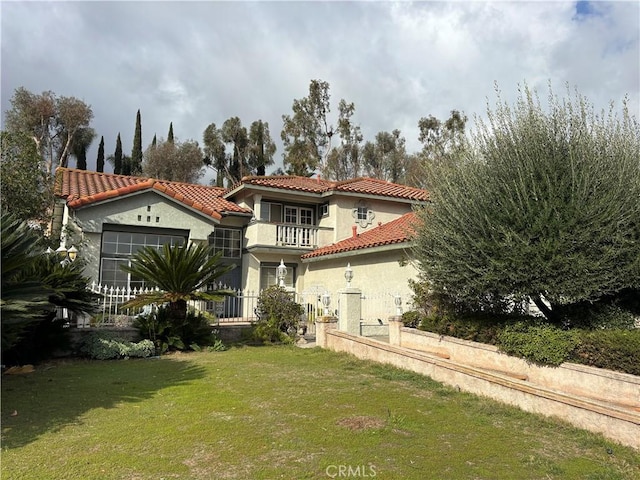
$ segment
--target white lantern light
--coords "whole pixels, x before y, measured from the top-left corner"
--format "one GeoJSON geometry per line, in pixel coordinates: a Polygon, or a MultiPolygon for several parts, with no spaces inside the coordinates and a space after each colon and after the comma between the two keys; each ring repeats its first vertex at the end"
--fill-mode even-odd
{"type": "Polygon", "coordinates": [[[65,259],[67,255],[67,251],[66,247],[62,244],[60,244],[60,246],[56,249],[56,253],[58,254],[61,259],[65,259]]]}
{"type": "Polygon", "coordinates": [[[283,260],[282,258],[280,264],[276,269],[276,274],[278,281],[278,285],[281,287],[285,287],[285,279],[287,272],[287,268],[284,264],[283,260]]]}
{"type": "Polygon", "coordinates": [[[394,301],[396,308],[396,316],[402,316],[403,312],[402,305],[402,298],[400,295],[396,295],[394,299],[394,301]]]}
{"type": "Polygon", "coordinates": [[[351,279],[352,281],[354,275],[349,262],[348,264],[344,274],[347,283],[347,287],[351,287],[351,279]]]}
{"type": "Polygon", "coordinates": [[[74,262],[78,255],[78,251],[73,245],[67,252],[68,257],[71,262],[74,262]]]}
{"type": "Polygon", "coordinates": [[[329,308],[330,302],[331,301],[329,293],[327,292],[322,295],[321,299],[323,307],[323,310],[324,316],[330,316],[330,312],[329,308]]]}

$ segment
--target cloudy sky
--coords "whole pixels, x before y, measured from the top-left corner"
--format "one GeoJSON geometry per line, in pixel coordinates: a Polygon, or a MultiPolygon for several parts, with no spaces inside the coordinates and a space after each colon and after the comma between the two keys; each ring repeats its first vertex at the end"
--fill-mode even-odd
{"type": "Polygon", "coordinates": [[[0,5],[1,27],[1,103],[3,118],[15,89],[22,86],[36,94],[49,89],[58,95],[78,97],[92,106],[98,137],[88,155],[88,169],[94,169],[99,136],[104,136],[106,154],[112,154],[120,131],[125,153],[131,152],[137,109],[141,110],[144,149],[155,135],[166,138],[170,121],[178,140],[202,140],[202,132],[212,121],[219,126],[229,117],[238,116],[247,127],[256,119],[267,121],[278,146],[276,167],[281,165],[282,115],[290,113],[293,99],[306,96],[311,78],[329,81],[333,116],[340,98],[356,104],[354,119],[368,141],[379,131],[402,130],[409,151],[419,151],[417,121],[427,115],[445,119],[453,108],[464,112],[470,119],[485,112],[487,101],[494,103],[496,82],[508,102],[516,97],[518,84],[527,83],[546,97],[549,81],[557,94],[563,94],[567,83],[585,95],[599,109],[629,96],[631,111],[639,118],[640,104],[639,44],[640,2],[484,2],[474,1],[432,2],[171,2],[157,1],[61,2],[1,1],[0,5]]]}

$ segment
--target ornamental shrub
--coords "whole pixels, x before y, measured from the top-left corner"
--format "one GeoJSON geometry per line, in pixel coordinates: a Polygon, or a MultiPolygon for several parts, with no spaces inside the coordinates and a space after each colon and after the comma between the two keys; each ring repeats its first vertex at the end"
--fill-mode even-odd
{"type": "Polygon", "coordinates": [[[431,294],[436,298],[447,298],[447,303],[467,311],[497,311],[495,307],[509,306],[510,300],[532,299],[551,323],[562,325],[561,307],[578,302],[595,302],[605,297],[640,288],[640,163],[640,125],[624,101],[619,112],[612,105],[608,111],[598,113],[585,97],[577,93],[558,98],[549,87],[548,104],[541,104],[537,92],[524,85],[513,107],[498,96],[495,108],[487,108],[487,121],[479,120],[466,154],[444,164],[425,163],[425,176],[431,181],[430,202],[418,210],[419,222],[413,244],[422,282],[429,282],[431,294]]]}
{"type": "Polygon", "coordinates": [[[615,329],[604,330],[584,331],[580,332],[580,340],[579,344],[571,356],[570,361],[606,369],[620,371],[635,375],[640,375],[640,329],[629,330],[615,329]]]}
{"type": "Polygon", "coordinates": [[[259,297],[256,312],[259,319],[254,327],[252,336],[253,340],[265,343],[291,343],[296,337],[301,318],[304,314],[304,310],[303,306],[295,302],[293,295],[282,287],[278,286],[272,286],[263,290],[259,297]]]}
{"type": "Polygon", "coordinates": [[[143,338],[150,339],[155,346],[158,354],[171,350],[190,350],[199,351],[201,347],[215,345],[217,338],[211,326],[212,318],[205,312],[197,312],[193,309],[189,309],[186,316],[182,321],[172,317],[168,308],[163,306],[155,309],[147,315],[139,315],[134,322],[134,327],[138,329],[143,338]]]}
{"type": "Polygon", "coordinates": [[[512,325],[507,325],[498,336],[498,346],[500,350],[510,355],[524,358],[533,363],[541,365],[552,365],[557,366],[570,359],[579,344],[579,332],[575,330],[564,330],[549,324],[532,325],[522,322],[518,322],[512,325]]]}
{"type": "Polygon", "coordinates": [[[146,339],[136,343],[120,338],[115,332],[105,331],[99,331],[90,334],[82,342],[80,346],[80,352],[93,359],[101,360],[125,358],[128,357],[137,357],[141,358],[148,357],[154,354],[155,348],[153,342],[146,339]]]}

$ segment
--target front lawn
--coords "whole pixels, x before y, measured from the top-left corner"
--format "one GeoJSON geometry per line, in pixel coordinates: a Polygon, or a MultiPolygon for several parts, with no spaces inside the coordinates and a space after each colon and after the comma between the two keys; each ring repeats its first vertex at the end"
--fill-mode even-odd
{"type": "Polygon", "coordinates": [[[2,479],[117,479],[138,480],[181,479],[309,479],[346,478],[409,479],[628,479],[640,478],[640,453],[579,429],[443,386],[426,377],[323,350],[288,347],[244,347],[227,351],[168,355],[161,358],[114,361],[69,361],[40,366],[34,373],[2,378],[2,479]]]}

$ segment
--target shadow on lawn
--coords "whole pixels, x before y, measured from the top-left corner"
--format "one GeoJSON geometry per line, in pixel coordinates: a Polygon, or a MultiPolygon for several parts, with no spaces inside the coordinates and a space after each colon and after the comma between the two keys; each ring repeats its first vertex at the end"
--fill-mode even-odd
{"type": "Polygon", "coordinates": [[[2,400],[1,407],[2,449],[17,448],[33,441],[46,432],[55,432],[68,425],[82,424],[81,416],[88,411],[97,408],[115,408],[120,402],[136,403],[150,398],[160,390],[168,387],[177,386],[204,377],[206,370],[185,359],[161,358],[111,361],[73,361],[41,365],[31,374],[2,377],[2,400]]]}

